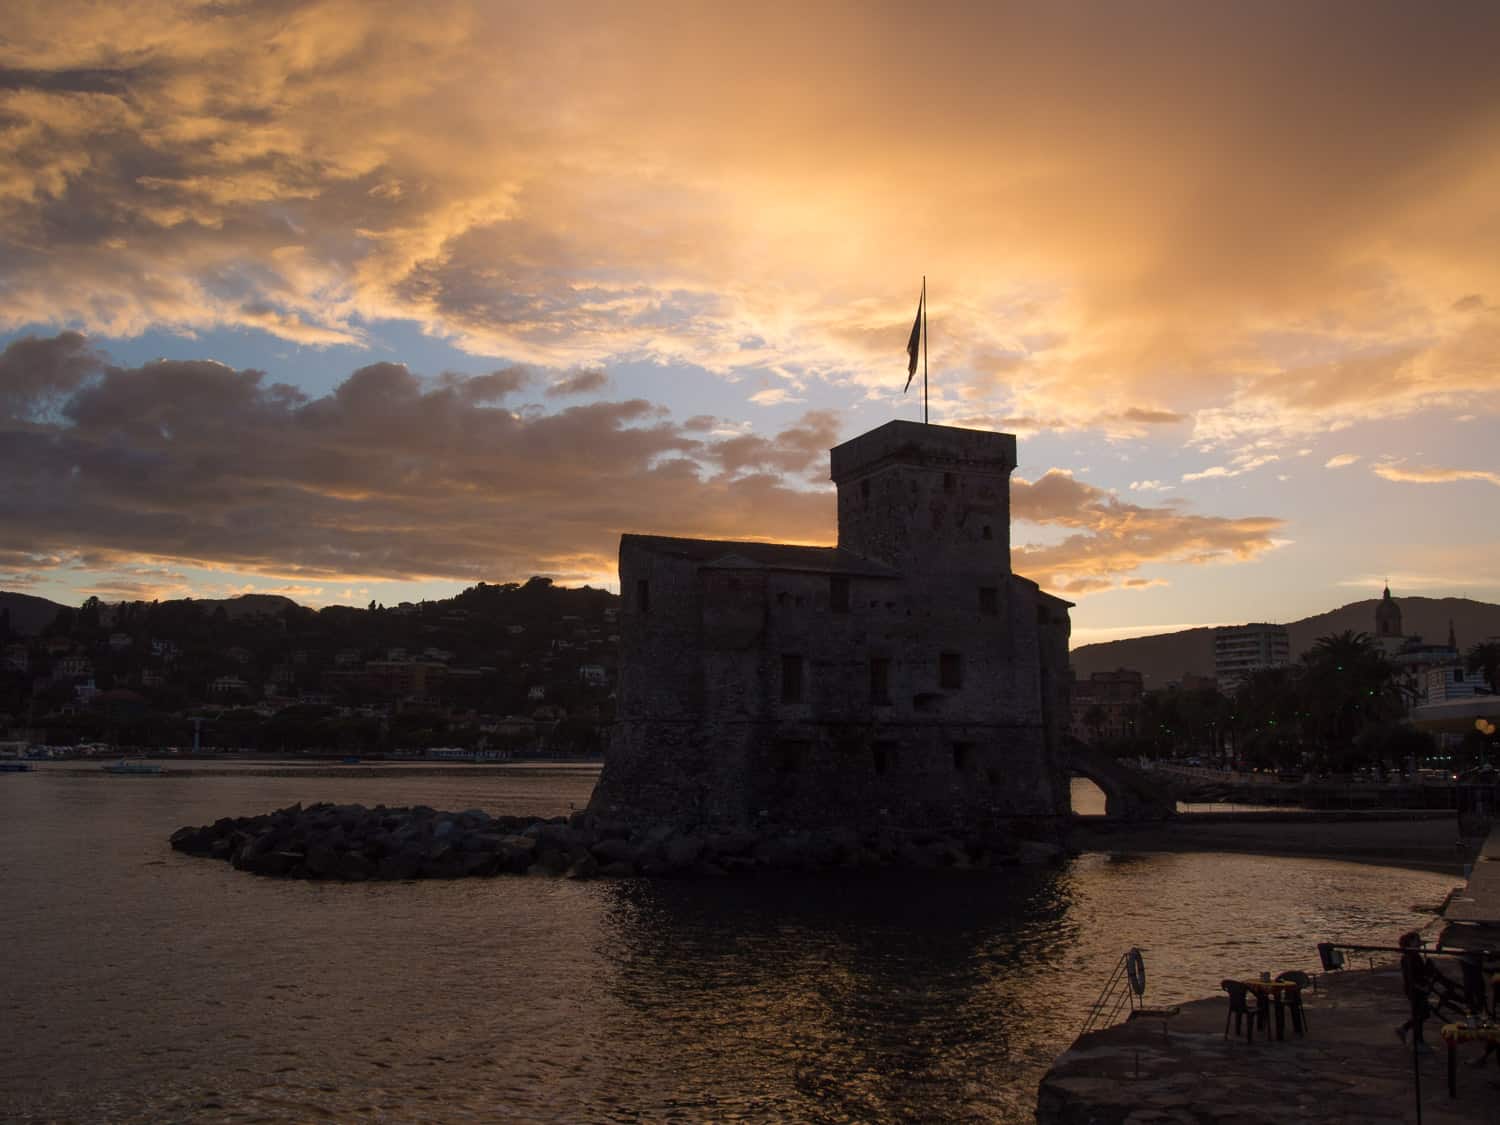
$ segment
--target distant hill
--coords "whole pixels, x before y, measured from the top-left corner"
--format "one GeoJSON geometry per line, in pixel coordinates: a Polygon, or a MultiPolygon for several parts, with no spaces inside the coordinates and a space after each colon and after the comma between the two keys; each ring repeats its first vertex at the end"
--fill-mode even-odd
{"type": "MultiPolygon", "coordinates": [[[[1187,674],[1213,675],[1213,629],[1197,628],[1179,632],[1086,645],[1074,650],[1069,657],[1079,677],[1123,667],[1142,672],[1147,689],[1163,687],[1187,674]]],[[[1452,620],[1460,652],[1489,637],[1500,636],[1500,605],[1461,598],[1397,597],[1405,635],[1420,635],[1429,643],[1445,643],[1452,620]]],[[[1286,623],[1293,659],[1310,649],[1319,637],[1348,630],[1374,634],[1376,599],[1367,599],[1315,616],[1286,623]]]]}
{"type": "Polygon", "coordinates": [[[223,599],[178,599],[176,603],[188,602],[212,612],[217,607],[223,607],[230,621],[251,616],[280,616],[289,608],[298,608],[298,603],[282,595],[250,593],[223,599]]]}
{"type": "Polygon", "coordinates": [[[9,611],[11,629],[14,633],[27,636],[35,636],[52,622],[63,606],[47,599],[25,594],[0,591],[0,611],[9,611]]]}

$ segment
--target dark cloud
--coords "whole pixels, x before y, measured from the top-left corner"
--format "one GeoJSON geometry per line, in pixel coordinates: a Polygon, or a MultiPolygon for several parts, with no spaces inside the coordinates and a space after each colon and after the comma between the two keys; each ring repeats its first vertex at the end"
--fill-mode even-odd
{"type": "Polygon", "coordinates": [[[834,411],[807,411],[796,424],[771,438],[748,434],[725,439],[713,444],[708,454],[720,463],[726,472],[737,473],[750,469],[764,469],[796,474],[813,474],[816,479],[826,479],[827,451],[839,441],[838,418],[834,411]]]}
{"type": "Polygon", "coordinates": [[[10,343],[0,355],[0,411],[12,418],[25,418],[57,401],[80,386],[86,378],[98,371],[103,361],[80,333],[66,332],[53,337],[24,336],[10,343]]]}
{"type": "Polygon", "coordinates": [[[593,393],[604,389],[608,384],[608,378],[602,371],[582,371],[559,380],[548,387],[545,393],[549,397],[560,397],[593,393]]]}
{"type": "MultiPolygon", "coordinates": [[[[778,476],[737,458],[735,473],[707,474],[699,461],[722,462],[711,444],[666,419],[656,405],[641,399],[592,403],[525,417],[485,403],[519,383],[517,372],[422,379],[400,364],[373,364],[355,371],[327,396],[311,399],[252,370],[238,370],[210,361],[158,361],[134,368],[103,365],[75,387],[51,422],[9,423],[0,434],[0,520],[8,530],[4,565],[35,570],[51,563],[115,570],[143,558],[307,577],[445,578],[463,580],[539,572],[595,577],[610,573],[621,530],[820,541],[831,535],[831,498],[787,487],[778,476]]],[[[82,350],[81,340],[31,341],[8,356],[14,370],[30,355],[43,367],[82,350]]],[[[770,442],[782,459],[802,465],[815,432],[801,424],[770,442]]],[[[17,384],[56,386],[46,371],[16,370],[17,384]]]]}
{"type": "MultiPolygon", "coordinates": [[[[473,580],[542,572],[597,580],[610,575],[622,531],[827,543],[835,537],[833,494],[787,482],[826,479],[827,451],[841,437],[836,414],[812,410],[778,434],[714,438],[708,417],[677,423],[647,399],[590,402],[557,410],[517,412],[490,404],[530,378],[516,369],[468,378],[450,373],[429,380],[394,362],[359,367],[328,395],[314,399],[255,370],[239,370],[211,361],[158,361],[130,368],[105,363],[80,337],[20,340],[0,358],[7,385],[64,394],[52,416],[0,423],[0,522],[8,529],[0,566],[25,580],[57,567],[114,572],[118,582],[161,585],[164,566],[200,565],[319,581],[361,578],[473,580]]],[[[1252,558],[1273,546],[1282,523],[1270,517],[1222,518],[1130,503],[1055,469],[1033,482],[1017,478],[1011,491],[1015,519],[1068,529],[1062,544],[1016,550],[1016,568],[1064,594],[1145,581],[1132,573],[1151,564],[1252,558]]]]}

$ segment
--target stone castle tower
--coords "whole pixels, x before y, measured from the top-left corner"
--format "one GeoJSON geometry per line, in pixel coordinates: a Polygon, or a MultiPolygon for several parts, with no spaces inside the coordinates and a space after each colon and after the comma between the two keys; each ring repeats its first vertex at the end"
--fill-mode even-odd
{"type": "Polygon", "coordinates": [[[1016,464],[1014,436],[896,420],[833,448],[830,473],[837,487],[838,547],[824,547],[627,535],[620,540],[621,662],[616,721],[591,810],[601,815],[740,823],[976,824],[998,819],[1066,816],[1069,805],[1060,739],[1067,722],[1066,683],[1069,604],[1010,572],[1008,476],[1016,464]]]}

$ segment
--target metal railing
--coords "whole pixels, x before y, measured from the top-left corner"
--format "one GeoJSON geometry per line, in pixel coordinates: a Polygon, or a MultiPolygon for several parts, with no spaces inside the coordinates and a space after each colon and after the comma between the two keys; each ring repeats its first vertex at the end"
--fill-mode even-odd
{"type": "Polygon", "coordinates": [[[1137,999],[1144,991],[1144,964],[1139,948],[1132,948],[1120,957],[1099,995],[1091,1005],[1079,1035],[1083,1035],[1096,1028],[1110,1026],[1116,1022],[1121,1012],[1134,1007],[1137,999]]]}

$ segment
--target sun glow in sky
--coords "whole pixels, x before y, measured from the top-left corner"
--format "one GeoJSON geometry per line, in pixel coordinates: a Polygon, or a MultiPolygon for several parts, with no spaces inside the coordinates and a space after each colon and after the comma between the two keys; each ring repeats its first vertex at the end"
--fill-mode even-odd
{"type": "Polygon", "coordinates": [[[1074,601],[1075,641],[1202,623],[1294,618],[1372,594],[1388,575],[1397,593],[1500,598],[1500,65],[1500,8],[1488,3],[766,4],[22,3],[0,36],[0,586],[69,601],[279,590],[310,604],[437,597],[480,579],[610,583],[621,531],[829,542],[834,520],[827,447],[892,418],[920,418],[918,394],[903,395],[906,341],[922,274],[929,279],[933,421],[1017,433],[1015,568],[1074,601]]]}

